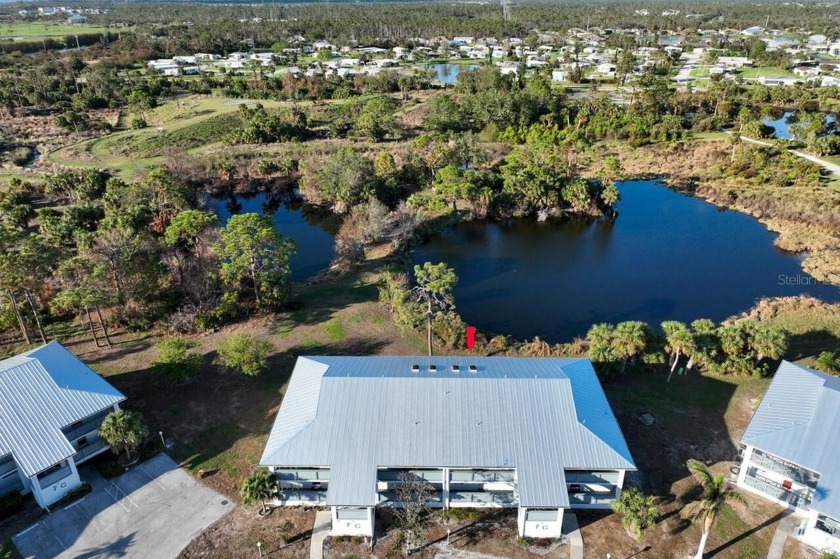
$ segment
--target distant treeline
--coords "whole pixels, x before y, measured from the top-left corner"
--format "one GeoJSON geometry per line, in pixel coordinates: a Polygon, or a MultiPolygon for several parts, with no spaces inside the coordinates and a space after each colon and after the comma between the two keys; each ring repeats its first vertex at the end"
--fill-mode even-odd
{"type": "Polygon", "coordinates": [[[315,2],[290,4],[270,2],[257,3],[251,2],[214,4],[211,10],[197,2],[160,2],[102,3],[110,12],[96,17],[97,24],[123,23],[143,26],[154,35],[183,40],[180,35],[184,33],[201,44],[201,35],[221,35],[244,43],[271,44],[281,38],[298,34],[308,38],[327,38],[342,43],[354,40],[364,43],[379,41],[404,41],[412,38],[463,35],[524,36],[532,32],[564,31],[572,27],[644,28],[650,31],[733,28],[740,29],[757,25],[781,29],[831,33],[840,27],[840,13],[835,6],[813,3],[800,4],[731,2],[711,2],[673,3],[625,1],[614,2],[513,2],[510,21],[505,21],[499,3],[459,4],[423,1],[405,2],[315,2]],[[649,15],[639,15],[645,9],[649,15]]]}
{"type": "Polygon", "coordinates": [[[25,53],[31,53],[41,51],[68,49],[72,49],[80,47],[88,47],[94,45],[107,45],[119,38],[119,34],[110,33],[84,33],[76,35],[68,35],[61,38],[47,38],[35,40],[18,41],[10,42],[0,42],[0,49],[4,53],[12,53],[16,52],[25,53]]]}

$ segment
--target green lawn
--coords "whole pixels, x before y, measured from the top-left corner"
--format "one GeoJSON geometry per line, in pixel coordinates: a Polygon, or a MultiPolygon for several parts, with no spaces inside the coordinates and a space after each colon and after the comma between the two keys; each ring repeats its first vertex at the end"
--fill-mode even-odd
{"type": "Polygon", "coordinates": [[[73,25],[62,22],[33,22],[31,23],[21,23],[0,25],[0,38],[11,37],[31,40],[35,40],[45,38],[60,38],[66,36],[111,32],[129,31],[133,29],[132,27],[109,27],[87,24],[77,24],[73,25]]]}
{"type": "MultiPolygon", "coordinates": [[[[126,179],[132,180],[137,170],[161,163],[163,150],[172,146],[180,147],[194,153],[218,143],[230,130],[231,121],[228,117],[239,110],[240,100],[195,95],[177,99],[162,105],[144,115],[149,126],[140,130],[120,130],[106,136],[57,150],[48,155],[49,159],[63,165],[90,168],[108,167],[126,179]],[[73,155],[82,150],[91,157],[80,158],[73,155]]],[[[281,107],[285,103],[267,100],[259,102],[269,109],[281,107]]]]}
{"type": "Polygon", "coordinates": [[[783,69],[768,67],[757,67],[755,68],[743,68],[738,71],[739,77],[746,79],[757,79],[758,77],[773,78],[796,78],[797,76],[791,72],[783,69]]]}

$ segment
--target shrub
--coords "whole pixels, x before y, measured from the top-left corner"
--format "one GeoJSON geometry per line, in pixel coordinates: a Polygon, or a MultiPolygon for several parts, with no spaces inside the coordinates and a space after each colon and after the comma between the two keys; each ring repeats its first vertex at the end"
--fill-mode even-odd
{"type": "Polygon", "coordinates": [[[201,356],[190,351],[198,344],[180,337],[171,337],[160,340],[157,344],[158,360],[155,364],[155,368],[164,375],[176,381],[186,381],[197,376],[201,356]]]}
{"type": "Polygon", "coordinates": [[[146,128],[148,125],[144,118],[137,116],[135,116],[130,119],[129,125],[132,130],[137,130],[146,128]]]}
{"type": "Polygon", "coordinates": [[[237,333],[230,335],[222,340],[218,345],[219,364],[230,371],[249,376],[255,376],[264,370],[267,366],[267,356],[272,344],[267,341],[245,333],[237,333]]]}

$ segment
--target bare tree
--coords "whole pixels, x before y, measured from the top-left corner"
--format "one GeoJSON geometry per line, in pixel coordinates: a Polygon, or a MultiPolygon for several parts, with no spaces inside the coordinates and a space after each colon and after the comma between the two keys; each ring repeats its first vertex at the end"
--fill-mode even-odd
{"type": "Polygon", "coordinates": [[[394,510],[403,534],[404,554],[409,555],[425,543],[428,503],[434,498],[434,490],[428,482],[418,475],[405,472],[397,476],[400,483],[396,491],[400,505],[394,510]]]}

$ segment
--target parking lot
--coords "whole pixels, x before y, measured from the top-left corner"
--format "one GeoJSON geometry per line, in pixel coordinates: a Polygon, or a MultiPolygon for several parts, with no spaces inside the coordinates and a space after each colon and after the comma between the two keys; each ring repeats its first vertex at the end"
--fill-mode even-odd
{"type": "Polygon", "coordinates": [[[225,497],[199,483],[183,470],[167,455],[161,454],[133,468],[114,480],[93,480],[93,491],[75,503],[54,511],[32,526],[14,536],[13,542],[24,559],[65,559],[148,558],[165,559],[175,557],[192,539],[234,507],[225,497]]]}

